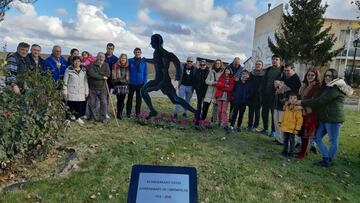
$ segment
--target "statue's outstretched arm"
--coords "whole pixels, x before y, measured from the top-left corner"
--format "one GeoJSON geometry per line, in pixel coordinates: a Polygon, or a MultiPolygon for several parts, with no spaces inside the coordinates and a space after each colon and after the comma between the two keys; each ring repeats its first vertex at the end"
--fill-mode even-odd
{"type": "Polygon", "coordinates": [[[143,57],[142,60],[147,63],[154,64],[154,59],[147,58],[143,57]]]}

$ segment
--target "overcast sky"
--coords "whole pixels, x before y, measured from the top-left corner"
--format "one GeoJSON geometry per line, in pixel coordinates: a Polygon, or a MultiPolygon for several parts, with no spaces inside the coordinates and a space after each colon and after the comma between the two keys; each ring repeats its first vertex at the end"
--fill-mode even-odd
{"type": "MultiPolygon", "coordinates": [[[[154,0],[123,0],[119,1],[111,0],[64,0],[60,1],[48,0],[39,0],[33,5],[16,2],[0,24],[0,45],[8,44],[8,51],[13,51],[19,41],[24,41],[30,43],[37,43],[43,46],[43,52],[49,52],[54,44],[60,44],[66,53],[74,47],[94,53],[105,50],[106,42],[113,42],[116,46],[116,56],[123,52],[131,56],[134,47],[140,47],[146,57],[151,57],[153,51],[149,45],[150,37],[153,33],[161,33],[165,39],[164,47],[173,52],[183,61],[186,56],[216,58],[231,61],[236,55],[244,60],[251,55],[255,18],[268,10],[267,6],[270,1],[273,8],[279,4],[289,2],[284,0],[154,0]]],[[[329,7],[325,17],[355,19],[359,12],[350,4],[350,0],[327,0],[329,7]]]]}

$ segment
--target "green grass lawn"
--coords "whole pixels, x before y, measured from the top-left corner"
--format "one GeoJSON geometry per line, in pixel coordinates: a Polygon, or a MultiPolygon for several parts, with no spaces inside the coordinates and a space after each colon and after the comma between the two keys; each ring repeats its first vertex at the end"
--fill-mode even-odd
{"type": "MultiPolygon", "coordinates": [[[[217,203],[234,202],[328,202],[336,201],[347,202],[360,202],[360,133],[359,128],[360,112],[352,111],[347,111],[347,121],[341,130],[339,151],[336,161],[336,165],[330,168],[313,167],[312,163],[320,159],[320,155],[309,154],[308,158],[302,162],[294,159],[287,159],[280,156],[281,146],[276,145],[265,135],[247,132],[226,134],[223,130],[216,128],[204,131],[198,131],[189,127],[185,129],[161,129],[138,124],[131,120],[120,121],[121,128],[117,128],[114,120],[107,124],[88,124],[84,127],[78,127],[74,122],[60,141],[62,145],[76,148],[79,153],[79,168],[65,174],[59,174],[55,173],[59,159],[55,153],[47,160],[28,167],[27,174],[34,182],[20,190],[7,193],[0,194],[0,202],[126,202],[130,174],[132,165],[138,163],[147,164],[183,166],[193,166],[197,168],[198,178],[199,202],[213,202],[217,203]],[[89,198],[93,195],[97,196],[93,199],[89,198]]],[[[169,113],[173,108],[166,99],[156,99],[155,103],[158,109],[169,113]]]]}

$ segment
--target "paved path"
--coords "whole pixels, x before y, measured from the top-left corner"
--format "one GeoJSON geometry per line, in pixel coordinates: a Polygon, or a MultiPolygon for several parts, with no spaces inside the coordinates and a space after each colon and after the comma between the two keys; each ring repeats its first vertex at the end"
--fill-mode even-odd
{"type": "Polygon", "coordinates": [[[349,104],[345,104],[344,107],[344,108],[352,110],[359,110],[360,112],[360,107],[359,107],[356,105],[349,104]]]}

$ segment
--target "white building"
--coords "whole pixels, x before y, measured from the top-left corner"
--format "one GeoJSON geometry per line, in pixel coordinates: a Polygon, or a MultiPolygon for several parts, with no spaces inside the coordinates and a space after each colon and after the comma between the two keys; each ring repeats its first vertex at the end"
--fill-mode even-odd
{"type": "MultiPolygon", "coordinates": [[[[268,46],[268,36],[274,41],[274,34],[278,31],[280,31],[280,27],[284,11],[283,4],[281,4],[256,18],[253,42],[252,58],[246,62],[245,66],[253,67],[255,61],[259,59],[263,61],[265,67],[271,65],[271,57],[273,54],[268,46]]],[[[360,21],[340,19],[334,19],[324,18],[324,28],[331,26],[330,33],[335,35],[338,39],[333,47],[334,50],[343,47],[346,49],[341,54],[333,59],[327,66],[321,69],[330,68],[336,68],[339,72],[340,76],[343,76],[346,68],[352,67],[354,54],[354,48],[352,44],[356,34],[359,30],[360,26],[360,21]]],[[[360,50],[359,48],[355,62],[355,68],[360,69],[360,50]]],[[[298,73],[301,77],[306,72],[305,68],[300,68],[299,64],[295,64],[298,73]]]]}

